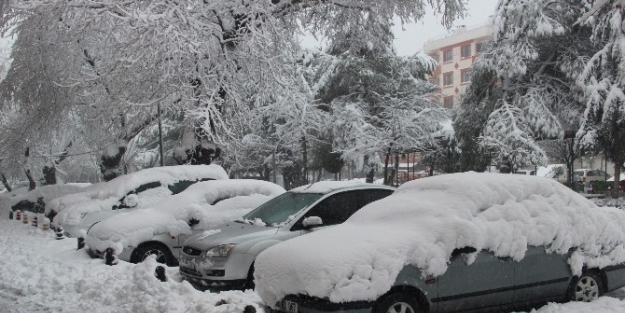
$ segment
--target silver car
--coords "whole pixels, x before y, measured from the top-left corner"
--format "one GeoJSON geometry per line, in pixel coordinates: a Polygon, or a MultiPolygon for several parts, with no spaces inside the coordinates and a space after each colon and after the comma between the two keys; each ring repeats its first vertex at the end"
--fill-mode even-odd
{"type": "Polygon", "coordinates": [[[238,220],[215,228],[211,236],[200,235],[189,238],[185,243],[179,259],[179,270],[181,275],[197,287],[215,289],[237,289],[254,287],[253,275],[255,258],[263,251],[269,247],[283,241],[315,231],[323,226],[328,226],[342,223],[355,212],[367,204],[390,195],[395,189],[391,187],[371,184],[347,182],[321,182],[289,191],[267,202],[238,220]]]}

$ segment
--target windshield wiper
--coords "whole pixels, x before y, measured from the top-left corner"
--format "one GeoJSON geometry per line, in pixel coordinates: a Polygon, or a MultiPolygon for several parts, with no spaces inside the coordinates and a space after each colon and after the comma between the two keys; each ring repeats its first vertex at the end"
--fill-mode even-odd
{"type": "Polygon", "coordinates": [[[252,225],[254,224],[253,221],[252,221],[245,219],[239,219],[235,220],[235,222],[243,224],[247,224],[252,225]]]}

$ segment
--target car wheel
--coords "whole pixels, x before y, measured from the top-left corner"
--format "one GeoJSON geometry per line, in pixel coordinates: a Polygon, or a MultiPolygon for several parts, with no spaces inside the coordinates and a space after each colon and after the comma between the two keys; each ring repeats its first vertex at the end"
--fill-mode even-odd
{"type": "Polygon", "coordinates": [[[412,296],[405,292],[396,292],[383,297],[376,304],[374,308],[374,313],[421,313],[422,311],[417,301],[416,296],[412,296]]]}
{"type": "Polygon", "coordinates": [[[579,277],[575,277],[572,282],[569,293],[569,301],[578,301],[589,302],[594,300],[601,296],[603,292],[603,285],[599,275],[593,272],[586,272],[579,277]]]}
{"type": "Polygon", "coordinates": [[[175,265],[175,260],[173,256],[167,247],[161,244],[155,243],[149,243],[147,244],[141,245],[133,251],[131,261],[133,263],[138,263],[144,261],[148,257],[152,255],[156,255],[156,261],[163,264],[170,265],[175,265]]]}

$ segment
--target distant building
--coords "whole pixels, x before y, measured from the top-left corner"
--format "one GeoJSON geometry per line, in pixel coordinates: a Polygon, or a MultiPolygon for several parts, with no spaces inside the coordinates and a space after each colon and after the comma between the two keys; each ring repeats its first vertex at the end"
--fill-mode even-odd
{"type": "Polygon", "coordinates": [[[471,68],[477,57],[483,50],[486,42],[490,41],[493,36],[492,18],[488,23],[471,27],[461,26],[457,28],[454,34],[443,37],[430,38],[424,46],[424,52],[437,61],[439,65],[429,79],[433,83],[441,87],[440,92],[442,93],[440,100],[442,106],[449,109],[458,107],[460,103],[465,90],[471,78],[471,68]]]}

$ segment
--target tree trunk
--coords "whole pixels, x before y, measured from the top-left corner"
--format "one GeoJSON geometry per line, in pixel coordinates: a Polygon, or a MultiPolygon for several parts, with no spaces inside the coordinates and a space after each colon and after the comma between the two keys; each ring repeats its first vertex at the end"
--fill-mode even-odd
{"type": "MultiPolygon", "coordinates": [[[[398,151],[395,156],[394,173],[394,174],[396,181],[396,186],[400,185],[399,184],[399,168],[400,156],[398,151]]],[[[391,182],[393,181],[391,178],[391,182]]]]}
{"type": "Polygon", "coordinates": [[[316,180],[315,178],[315,182],[319,182],[321,179],[323,173],[323,169],[321,166],[318,171],[318,174],[316,180]]]}
{"type": "Polygon", "coordinates": [[[392,144],[393,143],[391,143],[387,151],[385,158],[384,175],[384,179],[383,184],[385,185],[389,185],[388,178],[388,165],[391,152],[392,144]]]}
{"type": "Polygon", "coordinates": [[[8,181],[5,175],[3,173],[1,174],[0,175],[2,183],[8,192],[11,192],[12,190],[12,189],[8,183],[8,181]]]}
{"type": "Polygon", "coordinates": [[[621,166],[622,162],[615,162],[615,172],[613,185],[612,192],[612,198],[616,199],[617,198],[619,197],[620,177],[621,170],[621,166]]]}
{"type": "Polygon", "coordinates": [[[302,148],[303,160],[302,158],[303,164],[303,174],[304,178],[303,179],[305,184],[307,184],[309,180],[308,177],[307,157],[307,141],[305,136],[302,136],[301,140],[302,142],[302,148]]]}
{"type": "Polygon", "coordinates": [[[35,189],[36,187],[36,182],[33,177],[30,169],[26,169],[25,172],[26,175],[29,182],[29,191],[31,191],[35,189]]]}

